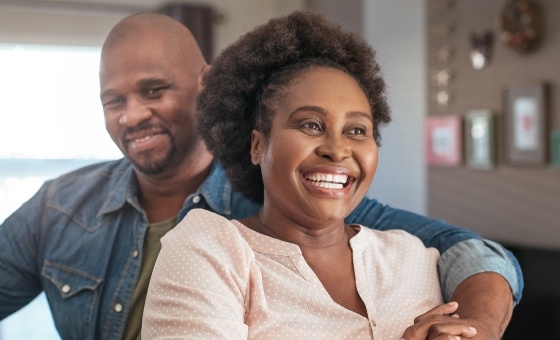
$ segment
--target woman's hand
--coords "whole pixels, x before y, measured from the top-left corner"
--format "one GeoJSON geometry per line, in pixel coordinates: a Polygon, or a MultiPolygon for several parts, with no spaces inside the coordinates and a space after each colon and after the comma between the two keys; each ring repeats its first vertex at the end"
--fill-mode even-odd
{"type": "Polygon", "coordinates": [[[466,320],[461,320],[457,314],[453,314],[458,308],[457,302],[450,302],[450,303],[439,305],[414,319],[414,324],[406,329],[402,336],[402,340],[423,340],[427,339],[434,340],[458,340],[462,337],[467,338],[473,338],[476,334],[476,329],[465,324],[466,320]]]}

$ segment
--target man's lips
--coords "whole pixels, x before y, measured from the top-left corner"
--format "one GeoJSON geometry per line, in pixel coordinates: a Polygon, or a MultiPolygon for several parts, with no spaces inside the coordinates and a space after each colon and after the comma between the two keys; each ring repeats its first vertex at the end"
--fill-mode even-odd
{"type": "Polygon", "coordinates": [[[124,138],[124,141],[127,143],[133,142],[136,143],[140,143],[148,141],[151,138],[159,134],[166,133],[163,129],[155,127],[152,128],[146,129],[144,129],[139,131],[131,132],[127,133],[124,138]]]}
{"type": "Polygon", "coordinates": [[[147,151],[156,147],[163,141],[163,137],[169,134],[165,129],[154,127],[156,128],[143,129],[139,131],[129,132],[124,136],[123,141],[127,149],[136,151],[137,152],[147,151]]]}

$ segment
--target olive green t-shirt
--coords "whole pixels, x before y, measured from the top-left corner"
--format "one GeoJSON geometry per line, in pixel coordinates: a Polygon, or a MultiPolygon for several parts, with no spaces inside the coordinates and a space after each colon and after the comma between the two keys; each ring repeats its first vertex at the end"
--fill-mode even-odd
{"type": "Polygon", "coordinates": [[[128,340],[140,339],[141,326],[143,313],[149,281],[153,271],[157,257],[161,249],[160,239],[177,224],[177,217],[161,222],[149,225],[144,239],[142,263],[138,281],[133,297],[131,309],[130,313],[128,317],[123,339],[128,340]]]}

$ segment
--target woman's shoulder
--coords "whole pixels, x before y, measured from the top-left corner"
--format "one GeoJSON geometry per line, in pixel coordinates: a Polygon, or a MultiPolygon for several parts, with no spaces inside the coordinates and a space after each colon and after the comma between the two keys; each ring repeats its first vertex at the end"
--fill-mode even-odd
{"type": "Polygon", "coordinates": [[[169,242],[173,239],[183,238],[187,240],[191,240],[195,238],[199,240],[203,239],[207,240],[224,238],[225,237],[231,238],[233,236],[239,235],[236,228],[230,220],[216,213],[203,209],[192,209],[187,214],[175,227],[162,238],[162,242],[169,242]]]}
{"type": "Polygon", "coordinates": [[[440,255],[436,248],[426,248],[422,241],[417,237],[403,230],[398,229],[382,231],[361,226],[361,232],[363,232],[364,243],[367,243],[368,247],[372,246],[376,249],[386,251],[390,251],[396,248],[399,249],[404,247],[410,250],[423,251],[440,255]]]}
{"type": "Polygon", "coordinates": [[[191,259],[197,256],[220,259],[220,261],[230,261],[235,258],[241,258],[247,260],[251,258],[251,250],[233,222],[218,214],[202,209],[193,209],[179,222],[177,226],[167,233],[161,240],[162,248],[162,252],[171,252],[181,254],[191,259]]]}

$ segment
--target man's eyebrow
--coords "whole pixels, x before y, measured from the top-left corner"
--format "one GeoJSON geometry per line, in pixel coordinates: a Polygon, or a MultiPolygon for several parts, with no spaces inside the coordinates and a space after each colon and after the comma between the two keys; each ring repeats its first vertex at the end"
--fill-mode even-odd
{"type": "MultiPolygon", "coordinates": [[[[162,78],[145,78],[147,79],[142,79],[136,82],[136,86],[140,87],[140,88],[148,86],[161,85],[171,85],[171,82],[162,78]]],[[[117,95],[115,94],[119,93],[114,89],[108,89],[101,92],[100,97],[102,99],[107,96],[117,95]]]]}
{"type": "Polygon", "coordinates": [[[142,79],[137,82],[137,85],[141,87],[143,86],[158,85],[166,84],[170,84],[170,82],[164,79],[160,78],[149,78],[145,79],[142,79]]]}
{"type": "Polygon", "coordinates": [[[108,89],[101,92],[100,95],[101,100],[103,100],[104,97],[109,96],[115,95],[117,93],[116,90],[112,89],[108,89]]]}

